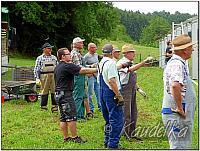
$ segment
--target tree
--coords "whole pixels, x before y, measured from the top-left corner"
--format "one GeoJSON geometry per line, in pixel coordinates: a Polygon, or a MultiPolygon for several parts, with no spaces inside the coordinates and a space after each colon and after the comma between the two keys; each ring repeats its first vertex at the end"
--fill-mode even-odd
{"type": "Polygon", "coordinates": [[[140,43],[143,45],[155,47],[158,47],[158,40],[164,37],[168,33],[170,29],[170,25],[167,21],[167,20],[161,17],[153,17],[150,22],[148,26],[143,29],[141,36],[140,43]]]}
{"type": "Polygon", "coordinates": [[[37,55],[37,52],[41,53],[41,51],[37,51],[48,38],[49,36],[49,42],[55,46],[55,50],[61,47],[66,47],[70,48],[71,42],[74,37],[79,36],[86,39],[86,44],[91,41],[96,42],[98,38],[105,38],[109,36],[111,32],[119,22],[119,17],[115,10],[110,2],[92,2],[87,1],[83,2],[65,1],[46,1],[36,2],[38,1],[24,2],[19,1],[15,2],[3,2],[1,6],[7,6],[10,12],[10,26],[17,28],[17,41],[18,47],[17,47],[20,52],[32,55],[37,55]]]}

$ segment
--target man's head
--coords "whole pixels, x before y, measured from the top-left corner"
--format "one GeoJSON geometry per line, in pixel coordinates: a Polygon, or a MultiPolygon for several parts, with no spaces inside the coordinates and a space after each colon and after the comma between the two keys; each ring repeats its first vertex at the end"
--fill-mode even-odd
{"type": "Polygon", "coordinates": [[[45,55],[51,55],[52,49],[54,46],[52,46],[48,43],[46,43],[42,46],[43,52],[45,55]]]}
{"type": "Polygon", "coordinates": [[[104,56],[112,57],[113,46],[110,44],[105,44],[102,49],[102,52],[104,56]]]}
{"type": "Polygon", "coordinates": [[[121,50],[116,46],[112,46],[114,47],[112,52],[112,56],[116,59],[119,59],[121,50]]]}
{"type": "Polygon", "coordinates": [[[171,46],[172,44],[170,40],[168,41],[167,42],[167,46],[171,46]]]}
{"type": "Polygon", "coordinates": [[[71,55],[68,49],[66,48],[60,48],[57,52],[57,57],[59,61],[71,62],[72,58],[71,59],[71,55]]]}
{"type": "Polygon", "coordinates": [[[125,58],[129,59],[130,61],[134,60],[135,55],[135,51],[137,50],[134,49],[132,44],[126,44],[122,46],[122,52],[125,58]]]}
{"type": "Polygon", "coordinates": [[[97,46],[93,43],[89,43],[88,46],[88,50],[90,54],[94,54],[96,52],[97,48],[97,46]]]}
{"type": "Polygon", "coordinates": [[[182,35],[181,35],[175,38],[172,42],[173,47],[172,50],[173,50],[175,54],[180,56],[184,59],[186,60],[190,58],[193,50],[193,46],[192,48],[193,45],[192,40],[189,35],[185,34],[184,34],[182,35]]]}
{"type": "Polygon", "coordinates": [[[82,43],[86,40],[84,39],[79,38],[81,37],[76,37],[75,39],[74,37],[72,44],[73,42],[73,48],[75,48],[79,50],[81,50],[83,48],[84,44],[82,43]]]}

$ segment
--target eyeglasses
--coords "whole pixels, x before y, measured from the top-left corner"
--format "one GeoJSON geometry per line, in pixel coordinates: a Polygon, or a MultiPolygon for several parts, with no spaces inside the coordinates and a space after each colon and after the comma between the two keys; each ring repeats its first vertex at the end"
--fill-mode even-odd
{"type": "Polygon", "coordinates": [[[67,54],[62,54],[65,55],[72,55],[69,53],[67,54]]]}

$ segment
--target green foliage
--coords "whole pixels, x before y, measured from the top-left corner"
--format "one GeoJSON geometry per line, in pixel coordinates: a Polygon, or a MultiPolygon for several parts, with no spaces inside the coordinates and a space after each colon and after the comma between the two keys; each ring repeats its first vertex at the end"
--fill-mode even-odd
{"type": "Polygon", "coordinates": [[[77,2],[67,1],[37,1],[26,2],[18,1],[16,2],[3,2],[2,6],[8,7],[9,11],[10,21],[10,26],[17,28],[17,37],[16,41],[18,50],[19,51],[24,54],[29,54],[33,56],[37,56],[38,54],[37,50],[46,42],[50,42],[56,50],[61,47],[66,47],[70,48],[70,45],[74,37],[79,36],[86,39],[86,45],[90,42],[96,42],[97,44],[99,38],[106,38],[110,36],[111,32],[119,22],[119,16],[117,12],[113,8],[112,3],[108,2],[92,1],[77,2]],[[49,40],[45,40],[49,38],[49,40]]]}
{"type": "Polygon", "coordinates": [[[148,26],[143,29],[141,36],[140,43],[145,45],[148,46],[158,47],[158,40],[164,37],[168,33],[170,29],[170,25],[167,21],[167,20],[161,17],[155,17],[150,20],[152,21],[150,21],[148,26]]]}
{"type": "Polygon", "coordinates": [[[73,26],[76,27],[76,32],[80,34],[79,36],[86,38],[87,42],[92,42],[90,41],[97,42],[98,37],[104,38],[109,37],[110,34],[115,25],[119,23],[119,17],[113,9],[111,4],[110,3],[98,2],[81,2],[81,5],[78,7],[77,8],[72,21],[73,26]]]}
{"type": "Polygon", "coordinates": [[[172,24],[172,22],[177,23],[183,22],[188,19],[193,17],[194,16],[196,15],[191,15],[188,13],[181,13],[177,11],[173,14],[168,13],[170,12],[165,12],[164,10],[159,12],[156,11],[152,13],[152,16],[158,16],[164,18],[168,21],[169,24],[172,24]]]}
{"type": "Polygon", "coordinates": [[[34,23],[38,25],[42,25],[41,17],[43,9],[42,8],[37,2],[17,2],[15,8],[16,6],[16,10],[19,10],[15,12],[20,13],[21,13],[23,20],[25,20],[25,21],[30,23],[34,23]]]}
{"type": "MultiPolygon", "coordinates": [[[[166,35],[159,35],[162,34],[166,34],[166,32],[165,32],[162,32],[167,30],[165,26],[163,26],[164,29],[160,29],[163,27],[161,25],[159,29],[157,29],[157,26],[153,27],[149,27],[150,22],[157,17],[163,18],[165,23],[167,22],[167,25],[169,25],[169,29],[171,29],[172,22],[179,23],[184,21],[194,16],[187,13],[181,13],[177,11],[176,10],[175,14],[171,14],[168,12],[162,11],[158,12],[156,11],[152,13],[145,14],[138,11],[135,12],[131,11],[123,11],[119,9],[118,10],[119,14],[120,12],[121,19],[120,19],[122,24],[125,26],[127,34],[135,41],[138,42],[143,45],[144,44],[148,46],[158,47],[156,46],[158,46],[157,42],[158,38],[161,38],[166,35]],[[157,30],[162,30],[161,32],[155,31],[157,30]],[[149,29],[151,33],[147,33],[149,29]],[[157,32],[153,32],[152,34],[152,30],[157,32]],[[146,33],[148,34],[146,37],[146,33]],[[145,27],[145,32],[144,30],[145,27]]],[[[167,32],[168,34],[171,31],[169,30],[167,32]]],[[[134,6],[134,1],[133,4],[134,6]]],[[[161,19],[159,20],[162,21],[161,19]]],[[[160,23],[163,24],[162,22],[160,23]]]]}
{"type": "Polygon", "coordinates": [[[122,24],[126,27],[127,34],[130,35],[131,38],[135,41],[139,41],[141,34],[143,28],[147,25],[148,25],[148,19],[145,15],[140,13],[139,11],[135,12],[131,11],[119,11],[121,16],[121,20],[122,24]]]}
{"type": "Polygon", "coordinates": [[[114,41],[123,41],[129,43],[133,43],[133,42],[132,38],[128,35],[127,36],[126,30],[124,26],[119,24],[120,25],[115,25],[117,26],[113,29],[112,30],[111,34],[110,35],[110,39],[114,41]]]}

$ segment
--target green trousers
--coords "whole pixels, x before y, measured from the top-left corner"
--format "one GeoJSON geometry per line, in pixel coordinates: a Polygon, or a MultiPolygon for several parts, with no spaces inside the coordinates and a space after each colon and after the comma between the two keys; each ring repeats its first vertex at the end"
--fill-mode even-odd
{"type": "Polygon", "coordinates": [[[85,75],[77,75],[79,76],[75,76],[74,79],[74,87],[73,96],[76,106],[77,113],[77,117],[78,119],[82,119],[84,118],[85,110],[84,103],[84,99],[86,94],[85,93],[85,75]]]}

